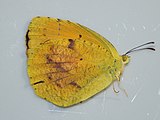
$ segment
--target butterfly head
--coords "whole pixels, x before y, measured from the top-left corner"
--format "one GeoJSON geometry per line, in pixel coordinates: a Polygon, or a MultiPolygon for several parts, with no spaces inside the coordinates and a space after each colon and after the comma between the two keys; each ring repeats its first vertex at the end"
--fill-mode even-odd
{"type": "Polygon", "coordinates": [[[122,55],[122,57],[121,55],[122,61],[124,65],[128,64],[130,60],[130,56],[126,55],[122,55]]]}

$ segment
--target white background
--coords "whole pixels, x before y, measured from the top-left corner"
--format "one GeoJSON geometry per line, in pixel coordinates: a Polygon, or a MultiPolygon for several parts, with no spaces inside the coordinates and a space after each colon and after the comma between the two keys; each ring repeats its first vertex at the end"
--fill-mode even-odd
{"type": "MultiPolygon", "coordinates": [[[[0,0],[0,120],[76,120],[160,120],[160,52],[160,0],[77,0],[4,0],[0,0]],[[120,90],[120,94],[115,94],[112,89],[112,86],[94,97],[83,103],[70,108],[60,108],[36,96],[29,84],[29,80],[26,73],[25,36],[29,22],[34,16],[48,16],[63,19],[68,19],[86,26],[96,31],[108,39],[116,47],[120,54],[124,53],[128,50],[136,46],[144,43],[150,41],[156,42],[156,52],[148,51],[142,51],[131,54],[131,61],[127,66],[123,74],[121,84],[126,90],[129,96],[125,96],[124,92],[120,90]]],[[[115,84],[116,89],[119,90],[116,83],[115,84]]]]}

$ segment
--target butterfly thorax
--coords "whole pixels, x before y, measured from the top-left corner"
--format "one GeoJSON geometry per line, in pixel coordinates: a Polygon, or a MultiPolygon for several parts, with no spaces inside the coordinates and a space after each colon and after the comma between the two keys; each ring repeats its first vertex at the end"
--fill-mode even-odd
{"type": "Polygon", "coordinates": [[[120,80],[120,77],[123,72],[125,65],[129,63],[130,57],[126,55],[121,55],[123,56],[120,56],[116,58],[112,57],[108,60],[106,62],[103,68],[101,68],[105,71],[106,75],[110,75],[112,77],[112,81],[116,80],[120,80]]]}

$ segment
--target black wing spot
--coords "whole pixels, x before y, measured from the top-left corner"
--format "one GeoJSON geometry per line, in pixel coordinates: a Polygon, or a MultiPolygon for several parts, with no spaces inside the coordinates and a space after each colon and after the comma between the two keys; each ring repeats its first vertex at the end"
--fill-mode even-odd
{"type": "Polygon", "coordinates": [[[35,85],[40,84],[45,82],[43,81],[39,81],[32,84],[35,85]]]}
{"type": "Polygon", "coordinates": [[[57,18],[57,21],[60,22],[61,22],[61,19],[57,18]]]}
{"type": "Polygon", "coordinates": [[[80,34],[79,37],[80,38],[83,36],[80,34]]]}
{"type": "Polygon", "coordinates": [[[28,50],[29,48],[29,39],[30,41],[29,37],[28,33],[29,35],[29,29],[26,34],[26,45],[28,50]]]}

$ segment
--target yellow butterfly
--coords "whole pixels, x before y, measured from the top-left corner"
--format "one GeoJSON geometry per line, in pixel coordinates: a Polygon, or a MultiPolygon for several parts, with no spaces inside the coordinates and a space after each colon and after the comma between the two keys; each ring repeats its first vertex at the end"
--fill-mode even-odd
{"type": "MultiPolygon", "coordinates": [[[[26,36],[27,55],[28,59],[27,63],[28,65],[28,75],[30,79],[30,84],[34,89],[36,94],[42,98],[58,106],[67,107],[81,102],[89,98],[108,87],[112,82],[116,80],[120,81],[120,77],[123,71],[125,65],[129,62],[129,58],[130,58],[127,54],[133,51],[135,51],[140,47],[147,44],[153,44],[153,42],[147,43],[132,49],[125,54],[121,56],[110,42],[103,37],[97,33],[88,28],[77,23],[71,22],[67,20],[64,20],[47,17],[34,17],[29,26],[26,36]]],[[[152,48],[144,48],[147,49],[154,49],[152,48]]]]}

